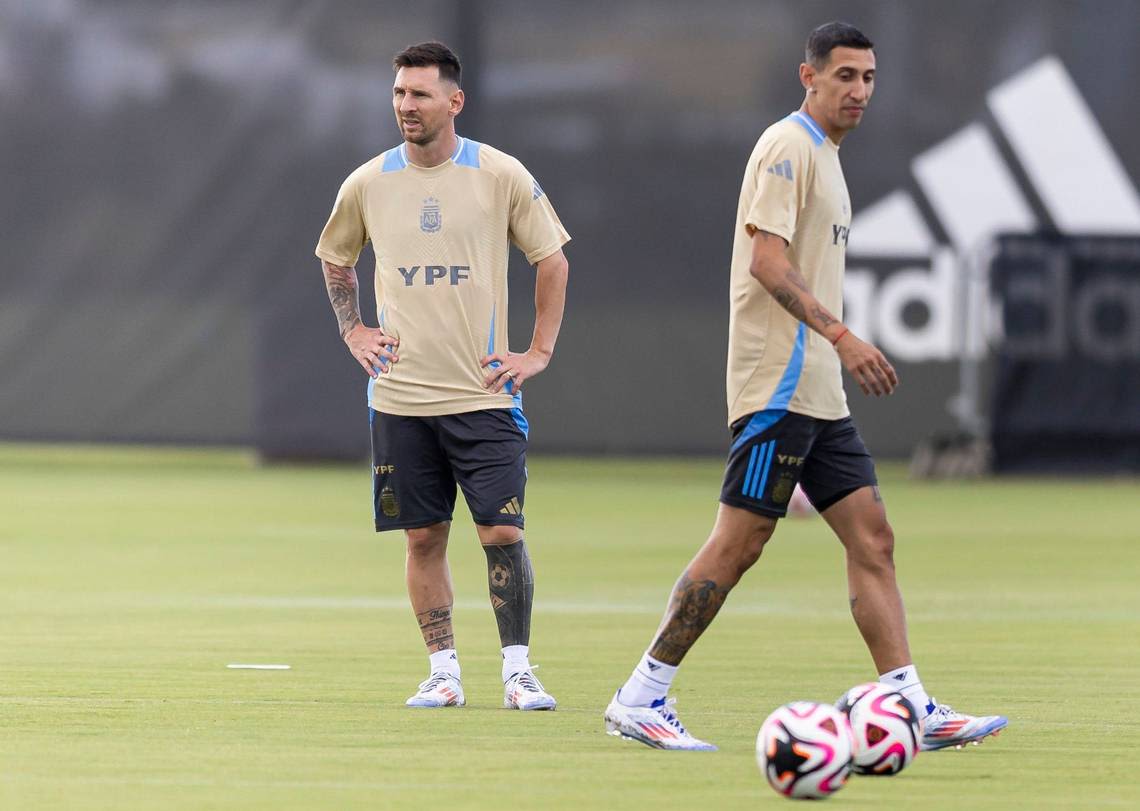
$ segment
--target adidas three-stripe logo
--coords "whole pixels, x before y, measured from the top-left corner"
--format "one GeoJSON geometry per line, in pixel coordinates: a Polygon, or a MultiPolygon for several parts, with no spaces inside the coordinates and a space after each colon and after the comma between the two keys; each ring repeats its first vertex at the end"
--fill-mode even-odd
{"type": "MultiPolygon", "coordinates": [[[[1050,222],[1042,223],[987,123],[976,120],[914,158],[911,167],[913,178],[956,253],[966,257],[996,232],[1028,233],[1050,224],[1063,234],[1140,234],[1140,197],[1083,96],[1060,60],[1049,55],[990,90],[985,97],[993,120],[1041,204],[1041,212],[1050,222]],[[964,166],[972,167],[971,182],[961,182],[964,166]]],[[[929,255],[939,245],[912,193],[902,187],[857,214],[852,223],[848,255],[910,257],[929,255]]]]}
{"type": "Polygon", "coordinates": [[[500,514],[521,515],[521,506],[517,497],[513,497],[510,501],[505,504],[500,510],[500,514]]]}
{"type": "Polygon", "coordinates": [[[793,175],[792,166],[789,160],[786,159],[781,163],[775,165],[767,169],[767,173],[786,178],[789,181],[793,180],[793,175]]]}
{"type": "Polygon", "coordinates": [[[761,499],[771,466],[776,441],[772,440],[755,446],[754,445],[750,454],[749,462],[744,482],[741,489],[743,495],[753,499],[761,499]]]}

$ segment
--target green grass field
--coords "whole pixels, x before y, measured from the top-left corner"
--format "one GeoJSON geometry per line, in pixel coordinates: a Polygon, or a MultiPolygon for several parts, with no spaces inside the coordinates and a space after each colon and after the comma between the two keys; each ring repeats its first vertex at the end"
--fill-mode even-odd
{"type": "MultiPolygon", "coordinates": [[[[459,710],[415,711],[402,703],[426,673],[422,642],[403,593],[401,536],[372,534],[368,467],[259,467],[241,452],[0,446],[0,809],[231,809],[522,808],[607,809],[788,807],[765,784],[753,763],[754,736],[767,712],[792,698],[828,700],[874,673],[847,611],[841,550],[820,520],[784,521],[761,562],[734,591],[720,617],[693,651],[676,682],[680,714],[694,732],[721,745],[718,754],[663,753],[602,735],[601,710],[648,642],[674,579],[711,526],[721,469],[719,460],[583,461],[533,458],[526,511],[538,585],[532,657],[561,707],[553,714],[503,711],[497,638],[486,596],[485,564],[464,511],[453,529],[451,558],[457,598],[456,630],[469,706],[459,710]],[[289,663],[287,672],[227,671],[230,662],[289,663]]],[[[829,808],[1140,808],[1140,485],[1135,481],[1022,480],[932,484],[909,482],[898,468],[883,466],[883,490],[898,539],[897,557],[917,663],[932,693],[969,711],[1006,713],[1010,730],[979,748],[924,754],[894,780],[853,779],[829,808]]]]}

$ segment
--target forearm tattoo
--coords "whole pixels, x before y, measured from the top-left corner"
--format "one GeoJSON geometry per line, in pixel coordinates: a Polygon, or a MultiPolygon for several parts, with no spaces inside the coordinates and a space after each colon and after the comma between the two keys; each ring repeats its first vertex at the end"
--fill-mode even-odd
{"type": "Polygon", "coordinates": [[[809,293],[811,292],[804,277],[794,268],[790,268],[786,274],[786,279],[795,287],[804,292],[809,293]]]}
{"type": "Polygon", "coordinates": [[[725,601],[730,588],[721,586],[711,580],[692,581],[687,570],[677,582],[671,595],[665,618],[650,649],[650,656],[667,664],[679,665],[685,655],[712,621],[725,601]]]}
{"type": "Polygon", "coordinates": [[[779,304],[799,321],[806,321],[806,314],[802,303],[797,293],[788,289],[783,286],[777,286],[772,292],[773,296],[779,304]]]}
{"type": "Polygon", "coordinates": [[[834,323],[837,323],[837,319],[825,309],[817,303],[812,308],[811,313],[818,323],[821,329],[826,327],[834,323]]]}
{"type": "Polygon", "coordinates": [[[534,573],[524,539],[520,539],[512,544],[482,546],[487,558],[490,599],[494,610],[502,646],[517,645],[528,645],[529,641],[534,589],[534,573]]]}
{"type": "Polygon", "coordinates": [[[807,293],[810,297],[811,291],[802,275],[792,267],[785,275],[786,284],[779,285],[771,293],[779,304],[798,320],[810,324],[813,319],[818,329],[822,330],[839,321],[817,301],[811,305],[810,313],[806,310],[800,293],[807,293]]]}
{"type": "Polygon", "coordinates": [[[790,268],[785,275],[786,284],[778,285],[773,292],[774,299],[798,320],[806,322],[807,318],[803,303],[800,297],[799,291],[810,293],[810,290],[802,276],[795,268],[790,268]]]}
{"type": "Polygon", "coordinates": [[[339,331],[342,338],[346,336],[348,332],[361,323],[359,305],[358,282],[355,269],[332,265],[326,262],[323,266],[325,281],[331,303],[337,318],[339,331]]]}
{"type": "Polygon", "coordinates": [[[452,619],[452,606],[448,605],[430,609],[424,612],[417,613],[417,618],[423,638],[429,653],[433,653],[454,648],[454,637],[452,619]]]}

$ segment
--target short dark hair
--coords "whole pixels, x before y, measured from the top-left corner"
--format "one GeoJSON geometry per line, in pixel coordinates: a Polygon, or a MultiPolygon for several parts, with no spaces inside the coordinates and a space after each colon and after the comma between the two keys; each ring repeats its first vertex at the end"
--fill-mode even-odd
{"type": "Polygon", "coordinates": [[[458,56],[446,45],[436,40],[409,46],[395,56],[393,60],[393,69],[397,71],[404,67],[428,67],[434,65],[438,67],[441,80],[449,80],[459,86],[461,78],[461,66],[458,56]]]}
{"type": "Polygon", "coordinates": [[[808,37],[805,49],[805,61],[817,67],[821,67],[827,63],[831,51],[837,47],[848,47],[858,49],[871,49],[875,46],[862,32],[853,26],[842,22],[834,21],[817,27],[808,37]]]}

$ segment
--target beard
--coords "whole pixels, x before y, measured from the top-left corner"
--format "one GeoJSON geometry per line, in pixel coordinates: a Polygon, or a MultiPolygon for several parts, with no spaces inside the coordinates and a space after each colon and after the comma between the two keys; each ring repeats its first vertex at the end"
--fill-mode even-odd
{"type": "Polygon", "coordinates": [[[439,130],[431,130],[427,129],[423,122],[419,121],[420,128],[414,133],[409,134],[402,121],[400,127],[401,134],[405,141],[420,146],[424,146],[431,143],[438,136],[439,130]]]}

